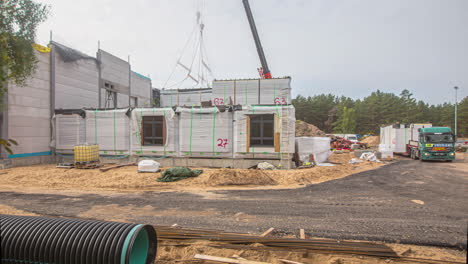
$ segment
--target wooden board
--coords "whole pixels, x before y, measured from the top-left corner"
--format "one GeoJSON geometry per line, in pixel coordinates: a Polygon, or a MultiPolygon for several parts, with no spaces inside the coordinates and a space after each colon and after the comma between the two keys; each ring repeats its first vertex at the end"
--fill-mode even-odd
{"type": "Polygon", "coordinates": [[[264,237],[268,235],[273,232],[274,228],[270,227],[272,228],[270,228],[262,234],[261,233],[260,237],[264,237]]]}
{"type": "Polygon", "coordinates": [[[241,259],[233,259],[221,257],[205,255],[200,254],[196,254],[193,258],[207,260],[218,262],[230,263],[237,264],[268,264],[270,263],[262,262],[252,261],[241,259]]]}
{"type": "Polygon", "coordinates": [[[302,239],[306,239],[305,232],[305,230],[304,229],[300,229],[300,238],[302,239]]]}
{"type": "Polygon", "coordinates": [[[280,152],[280,133],[275,133],[274,136],[274,151],[276,152],[280,152]]]}

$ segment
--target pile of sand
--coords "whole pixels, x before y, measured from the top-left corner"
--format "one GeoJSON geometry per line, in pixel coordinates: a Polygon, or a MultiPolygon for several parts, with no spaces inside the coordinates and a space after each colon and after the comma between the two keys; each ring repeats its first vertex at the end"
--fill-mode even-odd
{"type": "Polygon", "coordinates": [[[297,120],[296,123],[296,131],[295,133],[297,137],[304,137],[302,136],[311,137],[322,137],[326,136],[326,133],[322,131],[317,127],[313,125],[300,120],[297,120]]]}
{"type": "Polygon", "coordinates": [[[245,170],[223,169],[208,172],[208,177],[200,177],[193,181],[209,186],[226,186],[239,185],[237,186],[246,185],[255,185],[259,186],[272,185],[277,185],[276,181],[271,178],[265,171],[259,170],[245,170]]]}
{"type": "Polygon", "coordinates": [[[379,145],[380,141],[380,137],[378,136],[369,136],[359,142],[364,143],[366,143],[370,146],[375,146],[379,145]]]}
{"type": "Polygon", "coordinates": [[[69,169],[57,168],[53,165],[41,165],[12,168],[4,170],[5,174],[0,175],[0,189],[44,189],[84,191],[102,190],[121,191],[161,191],[184,190],[190,191],[197,190],[224,189],[273,188],[291,188],[300,187],[307,184],[313,184],[340,178],[359,172],[376,168],[383,165],[382,163],[366,162],[352,165],[347,162],[354,157],[352,153],[330,155],[330,161],[339,163],[332,167],[317,167],[306,169],[282,170],[221,169],[209,168],[200,168],[204,170],[200,176],[179,181],[166,183],[155,181],[162,175],[158,173],[137,173],[137,166],[129,166],[102,172],[98,169],[69,169]]]}

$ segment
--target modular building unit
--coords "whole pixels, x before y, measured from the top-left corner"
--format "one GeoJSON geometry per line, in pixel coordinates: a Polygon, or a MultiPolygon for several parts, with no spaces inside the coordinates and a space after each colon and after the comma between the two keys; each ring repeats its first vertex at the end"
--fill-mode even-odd
{"type": "Polygon", "coordinates": [[[232,113],[226,108],[222,107],[194,108],[185,108],[179,107],[176,111],[180,113],[179,126],[179,157],[200,157],[213,158],[232,157],[232,113]]]}
{"type": "Polygon", "coordinates": [[[133,155],[144,156],[151,156],[174,157],[178,155],[178,136],[179,132],[178,125],[178,117],[172,108],[137,108],[132,110],[131,131],[131,151],[133,155]]]}
{"type": "Polygon", "coordinates": [[[242,110],[234,112],[234,158],[241,158],[250,159],[254,158],[265,159],[291,159],[292,155],[295,151],[295,110],[292,105],[280,106],[253,106],[242,107],[242,110]]]}
{"type": "Polygon", "coordinates": [[[432,124],[426,123],[419,124],[396,124],[383,127],[380,128],[380,142],[379,149],[382,151],[389,151],[397,153],[407,153],[407,145],[412,141],[418,141],[419,133],[419,128],[423,128],[432,127],[432,124]]]}
{"type": "Polygon", "coordinates": [[[56,110],[54,118],[54,133],[53,138],[55,142],[54,146],[57,153],[68,154],[73,154],[73,150],[75,145],[81,145],[86,143],[86,135],[85,110],[56,110]]]}
{"type": "Polygon", "coordinates": [[[128,155],[130,152],[130,117],[131,111],[127,108],[123,109],[107,110],[86,110],[86,140],[88,144],[95,144],[99,145],[99,150],[101,155],[128,155]]]}
{"type": "Polygon", "coordinates": [[[199,88],[195,89],[176,89],[160,90],[160,103],[161,107],[187,106],[188,107],[197,106],[201,106],[202,102],[206,102],[211,100],[212,94],[212,88],[199,88]]]}
{"type": "Polygon", "coordinates": [[[261,79],[229,80],[217,80],[213,81],[213,92],[212,101],[214,105],[287,105],[291,104],[291,79],[287,77],[285,78],[261,79]]]}

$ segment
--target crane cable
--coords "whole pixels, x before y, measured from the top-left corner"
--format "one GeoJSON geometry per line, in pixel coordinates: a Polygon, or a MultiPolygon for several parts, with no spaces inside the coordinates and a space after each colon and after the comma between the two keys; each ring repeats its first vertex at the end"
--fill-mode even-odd
{"type": "Polygon", "coordinates": [[[206,11],[206,5],[205,0],[199,0],[197,3],[197,11],[196,22],[188,39],[166,82],[164,83],[163,88],[171,88],[177,86],[178,90],[188,78],[192,79],[195,83],[193,87],[200,85],[205,85],[209,87],[208,77],[214,78],[211,68],[209,66],[209,61],[206,53],[208,53],[204,44],[203,32],[205,27],[203,18],[206,11]],[[185,77],[180,81],[168,86],[170,80],[179,66],[188,72],[185,77]],[[182,63],[182,59],[192,40],[194,40],[193,53],[191,60],[190,67],[186,66],[182,63]],[[199,30],[199,34],[195,34],[197,27],[199,30]],[[192,72],[194,67],[197,72],[195,73],[192,72]]]}

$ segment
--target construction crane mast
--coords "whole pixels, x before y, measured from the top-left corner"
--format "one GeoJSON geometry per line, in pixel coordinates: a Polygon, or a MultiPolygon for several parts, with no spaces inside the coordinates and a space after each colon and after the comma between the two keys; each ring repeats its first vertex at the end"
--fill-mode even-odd
{"type": "Polygon", "coordinates": [[[259,72],[262,78],[269,79],[273,78],[272,77],[266,59],[261,43],[255,23],[250,6],[249,1],[247,0],[242,0],[250,26],[260,60],[261,61],[262,69],[259,69],[259,72]]]}

